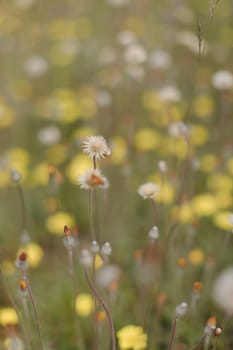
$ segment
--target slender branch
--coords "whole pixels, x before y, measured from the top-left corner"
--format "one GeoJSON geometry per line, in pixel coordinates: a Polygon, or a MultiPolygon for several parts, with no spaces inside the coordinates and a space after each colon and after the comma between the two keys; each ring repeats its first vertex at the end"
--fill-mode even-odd
{"type": "Polygon", "coordinates": [[[109,324],[110,329],[111,331],[112,345],[111,349],[114,350],[116,350],[115,331],[114,326],[111,315],[109,310],[101,296],[98,293],[98,292],[95,287],[92,283],[89,276],[86,267],[84,270],[84,274],[86,279],[89,286],[96,298],[102,306],[106,314],[109,324]]]}
{"type": "Polygon", "coordinates": [[[19,182],[18,186],[18,190],[21,203],[22,209],[22,229],[26,229],[27,225],[26,212],[26,207],[24,195],[22,187],[22,186],[19,182]]]}
{"type": "Polygon", "coordinates": [[[204,334],[199,341],[194,347],[193,349],[192,347],[192,350],[196,350],[200,349],[201,346],[204,345],[207,335],[205,334],[204,334]]]}

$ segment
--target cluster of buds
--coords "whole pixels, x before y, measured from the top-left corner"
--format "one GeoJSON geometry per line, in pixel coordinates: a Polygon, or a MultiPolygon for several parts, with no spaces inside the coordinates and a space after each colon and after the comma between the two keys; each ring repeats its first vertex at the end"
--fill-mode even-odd
{"type": "Polygon", "coordinates": [[[71,249],[75,247],[77,243],[77,241],[72,234],[70,229],[66,224],[64,227],[64,234],[63,243],[64,245],[68,250],[71,249]]]}
{"type": "Polygon", "coordinates": [[[26,271],[28,267],[27,254],[25,252],[21,252],[16,260],[15,264],[16,268],[20,270],[21,272],[25,272],[26,271]]]}

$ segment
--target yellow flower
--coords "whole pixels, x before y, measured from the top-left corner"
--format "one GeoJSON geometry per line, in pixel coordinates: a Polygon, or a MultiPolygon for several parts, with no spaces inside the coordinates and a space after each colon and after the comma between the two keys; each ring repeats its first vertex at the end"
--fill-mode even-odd
{"type": "Polygon", "coordinates": [[[153,150],[158,147],[160,142],[160,138],[159,134],[155,130],[148,128],[143,128],[139,130],[138,130],[135,136],[135,145],[138,151],[148,151],[153,150]]]}
{"type": "Polygon", "coordinates": [[[190,251],[188,257],[189,262],[194,265],[198,265],[203,263],[204,259],[204,254],[202,250],[198,249],[194,249],[190,251]]]}
{"type": "Polygon", "coordinates": [[[75,304],[75,309],[78,315],[82,317],[86,317],[90,315],[92,313],[94,306],[93,299],[91,295],[92,294],[88,294],[82,293],[84,294],[80,294],[76,297],[75,304]]]}
{"type": "Polygon", "coordinates": [[[218,191],[222,192],[223,191],[229,193],[232,191],[233,187],[233,182],[232,177],[226,174],[220,173],[219,174],[215,174],[209,177],[207,181],[207,184],[208,188],[214,191],[218,191]]]}
{"type": "Polygon", "coordinates": [[[193,125],[191,129],[190,139],[192,144],[196,146],[201,146],[207,142],[208,138],[208,131],[203,126],[199,125],[193,125]]]}
{"type": "Polygon", "coordinates": [[[163,203],[167,204],[172,203],[172,202],[174,198],[174,189],[169,183],[165,182],[166,183],[159,183],[160,189],[159,193],[156,196],[156,201],[160,203],[162,202],[163,203]]]}
{"type": "Polygon", "coordinates": [[[122,350],[132,349],[135,350],[142,350],[146,348],[147,344],[147,334],[145,334],[142,327],[133,325],[129,325],[124,327],[116,333],[119,340],[119,348],[122,350]]]}
{"type": "Polygon", "coordinates": [[[29,266],[33,268],[36,268],[41,262],[44,254],[42,248],[37,243],[31,242],[27,244],[24,247],[20,248],[17,254],[17,256],[18,256],[20,252],[24,251],[27,255],[29,266]]]}
{"type": "Polygon", "coordinates": [[[125,138],[120,137],[116,136],[118,137],[114,137],[111,141],[112,150],[111,157],[111,161],[116,164],[122,163],[126,158],[127,154],[127,145],[125,140],[123,139],[125,138]]]}
{"type": "Polygon", "coordinates": [[[67,167],[66,170],[66,174],[71,183],[78,185],[78,176],[84,173],[93,166],[92,161],[88,156],[84,154],[80,154],[80,155],[75,156],[67,167]]]}
{"type": "Polygon", "coordinates": [[[200,160],[200,169],[205,172],[211,172],[216,169],[219,163],[219,161],[217,157],[215,155],[211,154],[206,154],[202,156],[200,160]]]}
{"type": "Polygon", "coordinates": [[[14,123],[15,119],[15,114],[13,110],[8,106],[6,104],[1,98],[0,101],[0,128],[6,128],[10,126],[14,123]]]}
{"type": "Polygon", "coordinates": [[[202,95],[200,96],[199,96],[194,99],[193,106],[195,115],[200,118],[207,118],[213,113],[214,107],[214,102],[212,98],[210,96],[206,95],[202,95]]]}
{"type": "Polygon", "coordinates": [[[194,212],[198,217],[209,216],[213,215],[217,210],[218,207],[214,196],[210,194],[206,193],[207,194],[201,194],[194,197],[191,204],[194,212]]]}
{"type": "Polygon", "coordinates": [[[232,212],[228,211],[224,211],[216,213],[213,219],[214,223],[218,228],[229,231],[233,229],[233,226],[231,222],[230,223],[230,218],[232,214],[232,212]]]}
{"type": "Polygon", "coordinates": [[[66,160],[67,152],[67,147],[61,144],[56,144],[58,145],[53,145],[49,147],[46,153],[46,157],[48,161],[49,162],[55,165],[61,164],[66,160]]]}
{"type": "Polygon", "coordinates": [[[103,259],[102,258],[98,253],[95,258],[95,268],[96,270],[100,269],[103,265],[103,259]]]}
{"type": "Polygon", "coordinates": [[[13,308],[10,307],[0,308],[0,325],[4,326],[9,325],[14,325],[18,324],[18,318],[16,312],[13,308]]]}
{"type": "Polygon", "coordinates": [[[194,218],[193,211],[191,206],[190,203],[185,203],[179,206],[180,207],[175,207],[174,210],[173,214],[175,219],[179,221],[181,223],[185,224],[193,222],[194,218]]]}
{"type": "Polygon", "coordinates": [[[9,260],[4,260],[1,264],[1,268],[4,275],[12,275],[15,271],[15,264],[9,260]]]}
{"type": "Polygon", "coordinates": [[[69,228],[70,227],[74,226],[75,221],[74,217],[70,214],[65,212],[60,211],[48,217],[46,221],[46,228],[48,231],[49,232],[53,234],[63,234],[63,229],[66,224],[69,228]]]}

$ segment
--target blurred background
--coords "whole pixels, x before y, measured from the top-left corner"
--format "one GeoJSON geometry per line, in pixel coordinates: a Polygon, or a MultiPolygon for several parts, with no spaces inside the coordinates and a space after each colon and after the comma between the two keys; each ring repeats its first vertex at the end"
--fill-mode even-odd
{"type": "MultiPolygon", "coordinates": [[[[233,3],[229,0],[165,0],[161,2],[149,0],[56,0],[1,0],[0,5],[0,261],[2,271],[14,297],[18,300],[17,287],[19,275],[13,264],[20,249],[27,250],[30,267],[29,275],[40,315],[44,341],[48,349],[90,349],[92,342],[91,311],[83,316],[76,310],[79,324],[78,339],[82,333],[84,345],[77,345],[72,308],[72,283],[70,279],[67,252],[63,245],[63,227],[68,224],[78,241],[76,260],[79,293],[91,293],[78,262],[80,249],[90,246],[90,231],[88,215],[88,192],[78,187],[78,176],[93,165],[91,161],[82,151],[82,142],[89,135],[104,135],[112,151],[111,156],[98,163],[111,184],[106,194],[98,191],[95,217],[100,245],[107,241],[111,243],[113,252],[110,260],[122,273],[113,289],[101,290],[111,305],[116,330],[130,323],[143,326],[148,336],[148,349],[166,349],[175,305],[192,297],[194,281],[202,281],[203,289],[195,311],[187,316],[189,321],[180,326],[181,338],[177,343],[177,350],[190,349],[201,335],[208,318],[215,315],[222,322],[225,313],[212,300],[213,281],[220,271],[232,264],[232,232],[233,148],[232,140],[233,122],[232,116],[233,94],[233,3]],[[155,221],[152,205],[137,194],[139,185],[148,181],[160,185],[160,192],[156,200],[158,215],[155,221]],[[159,228],[161,245],[150,252],[151,242],[147,234],[154,224],[159,228]],[[146,299],[150,305],[143,305],[146,299]]],[[[2,349],[13,349],[5,340],[13,335],[21,335],[18,325],[8,327],[0,318],[2,349]]],[[[99,349],[109,349],[107,321],[99,317],[99,349]]],[[[232,349],[231,323],[228,330],[218,343],[219,349],[232,349]]],[[[0,311],[12,306],[5,289],[0,290],[0,311]]]]}

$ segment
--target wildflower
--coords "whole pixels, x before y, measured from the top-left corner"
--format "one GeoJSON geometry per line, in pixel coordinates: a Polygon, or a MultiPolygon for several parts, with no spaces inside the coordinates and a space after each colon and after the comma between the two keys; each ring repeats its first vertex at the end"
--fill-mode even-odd
{"type": "Polygon", "coordinates": [[[94,158],[98,160],[98,159],[105,158],[105,157],[110,155],[111,153],[111,151],[107,144],[105,139],[101,136],[89,136],[83,143],[83,151],[88,154],[90,158],[94,159],[94,158]]]}
{"type": "Polygon", "coordinates": [[[109,242],[105,242],[102,247],[101,250],[102,255],[109,256],[110,256],[112,252],[112,248],[110,243],[109,242]]]}
{"type": "Polygon", "coordinates": [[[138,350],[142,350],[146,348],[147,344],[147,334],[145,334],[142,327],[133,325],[129,325],[124,327],[116,333],[119,340],[119,346],[120,350],[125,350],[129,349],[138,350]]]}
{"type": "Polygon", "coordinates": [[[61,133],[59,129],[59,128],[54,125],[53,125],[46,127],[39,130],[37,135],[38,141],[42,144],[46,145],[50,145],[55,144],[59,142],[61,137],[61,133]]]}
{"type": "Polygon", "coordinates": [[[228,269],[222,272],[218,277],[215,282],[213,290],[213,297],[216,303],[228,314],[232,314],[233,312],[233,297],[232,299],[233,291],[233,268],[228,268],[228,269]]]}
{"type": "Polygon", "coordinates": [[[160,172],[162,173],[166,173],[167,171],[167,165],[166,161],[162,160],[161,159],[158,163],[158,167],[160,172]]]}
{"type": "Polygon", "coordinates": [[[106,177],[102,175],[99,169],[88,169],[85,173],[79,176],[79,184],[82,189],[86,189],[88,190],[92,188],[97,187],[104,189],[106,189],[109,187],[109,183],[106,177]]]}
{"type": "Polygon", "coordinates": [[[120,277],[120,273],[121,273],[120,269],[117,265],[113,265],[109,264],[111,265],[106,265],[104,266],[96,272],[96,281],[99,286],[103,288],[108,288],[114,283],[118,282],[118,281],[120,277]]]}
{"type": "Polygon", "coordinates": [[[187,265],[187,259],[183,257],[180,257],[177,262],[178,267],[183,268],[187,265]]]}
{"type": "Polygon", "coordinates": [[[16,262],[15,264],[16,268],[22,271],[24,271],[28,268],[28,264],[27,255],[25,252],[21,252],[18,256],[17,260],[16,258],[16,262]]]}
{"type": "MultiPolygon", "coordinates": [[[[26,255],[27,255],[27,261],[29,266],[33,268],[35,268],[40,265],[41,262],[43,258],[44,253],[41,247],[41,246],[34,242],[30,242],[23,246],[23,250],[26,255]]],[[[22,249],[20,249],[21,250],[22,252],[22,249]]]]}
{"type": "Polygon", "coordinates": [[[93,254],[97,254],[99,251],[99,246],[97,242],[97,240],[96,242],[95,240],[91,242],[91,251],[93,254]]]}
{"type": "Polygon", "coordinates": [[[177,304],[176,311],[176,318],[180,318],[180,317],[184,316],[187,311],[188,304],[185,302],[180,303],[178,306],[177,304]]]}
{"type": "Polygon", "coordinates": [[[143,197],[143,199],[152,198],[156,196],[159,192],[159,186],[153,183],[149,182],[150,183],[145,183],[138,188],[138,192],[141,197],[143,197]]]}
{"type": "Polygon", "coordinates": [[[176,87],[171,85],[167,85],[160,89],[158,93],[159,99],[163,102],[171,103],[175,103],[179,101],[180,101],[181,97],[181,93],[180,92],[176,87]]]}
{"type": "Polygon", "coordinates": [[[14,325],[18,324],[18,318],[16,312],[13,308],[9,307],[3,307],[5,308],[0,308],[0,325],[5,326],[10,325],[14,325]]]}
{"type": "Polygon", "coordinates": [[[49,232],[53,234],[61,234],[61,227],[62,227],[66,224],[71,227],[73,227],[75,223],[75,221],[74,217],[70,214],[66,212],[60,211],[59,211],[48,217],[46,223],[46,227],[48,231],[49,232]]]}
{"type": "Polygon", "coordinates": [[[232,88],[233,86],[233,75],[231,72],[223,70],[222,70],[215,72],[212,78],[212,83],[215,88],[219,90],[227,90],[232,88]]]}
{"type": "Polygon", "coordinates": [[[171,64],[171,58],[168,52],[165,51],[161,49],[156,49],[150,54],[149,59],[149,63],[151,67],[156,69],[163,70],[170,68],[171,64]]]}
{"type": "Polygon", "coordinates": [[[74,246],[75,248],[76,243],[77,243],[71,232],[70,228],[66,225],[64,227],[64,234],[63,243],[64,245],[68,250],[73,248],[74,246]]]}
{"type": "Polygon", "coordinates": [[[125,51],[124,57],[126,62],[130,64],[139,64],[144,63],[147,57],[147,54],[144,48],[141,46],[137,44],[132,44],[134,45],[129,46],[125,51]]]}
{"type": "Polygon", "coordinates": [[[204,254],[202,250],[198,249],[194,249],[190,251],[188,257],[189,262],[194,265],[198,265],[203,263],[204,258],[204,254]]]}
{"type": "Polygon", "coordinates": [[[157,240],[159,237],[159,231],[157,226],[155,226],[151,228],[148,234],[149,238],[152,240],[157,240]]]}
{"type": "Polygon", "coordinates": [[[85,293],[78,295],[75,300],[75,310],[79,316],[84,317],[85,317],[89,316],[92,312],[94,308],[94,305],[92,295],[85,293]]]}
{"type": "Polygon", "coordinates": [[[27,74],[31,77],[38,77],[44,75],[47,71],[49,67],[48,63],[43,57],[39,56],[30,56],[25,62],[24,67],[27,74]]]}
{"type": "Polygon", "coordinates": [[[93,261],[93,257],[90,251],[86,249],[85,249],[81,250],[81,252],[80,261],[83,266],[88,267],[92,265],[93,261]]]}
{"type": "Polygon", "coordinates": [[[13,182],[18,183],[21,179],[21,175],[16,169],[12,168],[11,171],[11,178],[13,182]]]}

